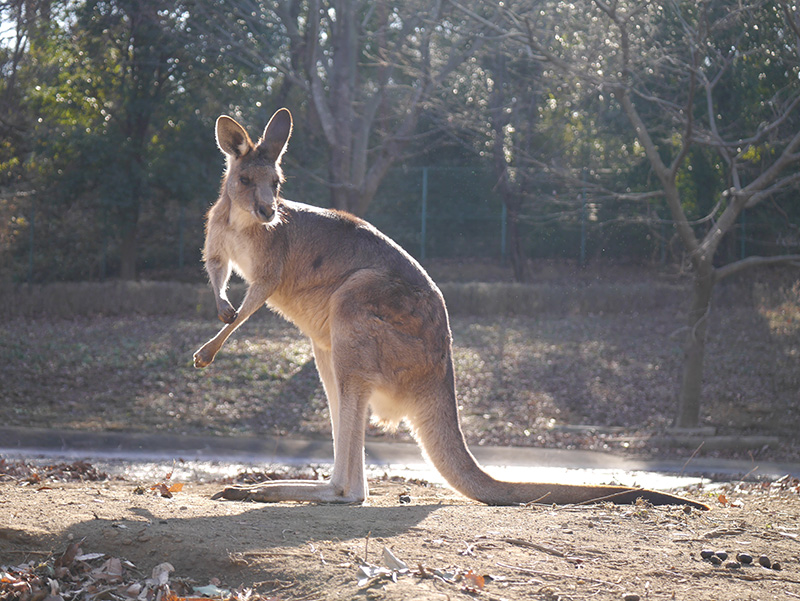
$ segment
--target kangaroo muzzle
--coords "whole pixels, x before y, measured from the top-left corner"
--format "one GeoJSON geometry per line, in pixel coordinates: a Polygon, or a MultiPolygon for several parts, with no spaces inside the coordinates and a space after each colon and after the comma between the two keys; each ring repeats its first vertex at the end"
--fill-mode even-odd
{"type": "Polygon", "coordinates": [[[252,212],[257,219],[263,223],[269,223],[275,214],[275,211],[273,203],[260,200],[255,200],[252,212]]]}

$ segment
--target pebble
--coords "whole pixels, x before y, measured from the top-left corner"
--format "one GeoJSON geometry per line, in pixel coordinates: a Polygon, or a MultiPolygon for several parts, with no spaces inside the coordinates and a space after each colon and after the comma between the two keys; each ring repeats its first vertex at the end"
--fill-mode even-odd
{"type": "Polygon", "coordinates": [[[623,601],[640,601],[640,596],[637,594],[632,593],[628,593],[623,596],[623,601]]]}
{"type": "MultiPolygon", "coordinates": [[[[735,554],[736,561],[731,560],[723,565],[730,570],[737,570],[754,563],[754,556],[745,552],[739,552],[735,554]]],[[[728,553],[724,551],[714,551],[710,549],[702,549],[700,553],[701,558],[708,561],[715,566],[721,566],[728,558],[728,553]]],[[[768,556],[762,554],[757,558],[757,563],[764,568],[778,571],[783,568],[779,562],[772,562],[768,556]]]]}

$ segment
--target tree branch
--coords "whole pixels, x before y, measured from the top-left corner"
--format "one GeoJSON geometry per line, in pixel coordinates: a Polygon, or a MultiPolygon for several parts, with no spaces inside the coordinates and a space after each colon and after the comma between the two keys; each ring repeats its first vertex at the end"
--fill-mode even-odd
{"type": "Polygon", "coordinates": [[[749,257],[724,266],[715,270],[715,277],[717,282],[745,270],[761,266],[785,264],[792,264],[800,269],[800,253],[793,255],[786,255],[770,257],[756,256],[749,257]]]}
{"type": "Polygon", "coordinates": [[[744,208],[752,208],[767,198],[779,192],[796,183],[800,182],[800,171],[787,176],[778,180],[772,185],[750,196],[744,208]]]}
{"type": "Polygon", "coordinates": [[[798,131],[785,147],[778,158],[752,182],[740,190],[735,191],[734,195],[739,196],[743,196],[747,198],[747,206],[755,206],[755,201],[751,204],[750,200],[757,194],[773,184],[778,177],[781,171],[791,164],[798,160],[797,150],[800,146],[800,131],[798,131]]]}

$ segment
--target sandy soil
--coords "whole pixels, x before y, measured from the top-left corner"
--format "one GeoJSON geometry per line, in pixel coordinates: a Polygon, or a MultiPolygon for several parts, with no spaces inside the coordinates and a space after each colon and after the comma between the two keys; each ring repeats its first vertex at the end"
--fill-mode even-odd
{"type": "MultiPolygon", "coordinates": [[[[780,483],[742,485],[721,490],[690,491],[688,495],[714,505],[710,512],[687,511],[679,507],[483,507],[445,489],[406,483],[372,482],[370,499],[364,506],[265,505],[210,500],[219,485],[189,483],[168,499],[144,485],[123,481],[22,484],[15,482],[0,483],[0,566],[20,582],[25,571],[64,574],[61,599],[70,598],[63,587],[83,573],[82,589],[102,593],[94,599],[129,599],[143,594],[134,582],[146,582],[154,567],[168,561],[174,568],[167,583],[179,596],[194,594],[187,585],[209,585],[229,590],[244,585],[265,599],[458,599],[462,598],[635,600],[640,599],[800,599],[800,487],[797,480],[780,483]],[[719,567],[700,557],[705,549],[729,554],[719,567]],[[754,557],[753,565],[729,566],[740,551],[754,557]],[[79,541],[78,558],[53,559],[79,541]],[[780,564],[779,571],[757,565],[761,554],[780,564]],[[383,553],[385,547],[409,569],[383,553]]],[[[235,596],[248,598],[242,588],[235,596]]]]}

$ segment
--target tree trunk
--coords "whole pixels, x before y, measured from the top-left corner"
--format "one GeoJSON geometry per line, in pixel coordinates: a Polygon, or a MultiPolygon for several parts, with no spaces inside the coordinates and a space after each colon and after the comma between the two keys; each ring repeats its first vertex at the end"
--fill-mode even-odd
{"type": "Polygon", "coordinates": [[[137,275],[136,267],[138,250],[137,237],[137,226],[134,224],[126,229],[122,237],[120,248],[120,258],[121,262],[120,269],[120,279],[128,281],[135,280],[137,275]]]}
{"type": "Polygon", "coordinates": [[[507,232],[508,236],[507,241],[508,246],[507,251],[514,275],[515,282],[523,283],[527,281],[526,261],[522,247],[519,232],[519,206],[521,203],[517,200],[513,201],[503,198],[507,209],[507,232]]]}
{"type": "Polygon", "coordinates": [[[699,424],[704,356],[708,325],[711,308],[712,295],[716,279],[715,269],[709,263],[702,265],[696,265],[697,271],[694,279],[692,301],[688,321],[688,332],[684,346],[684,362],[678,400],[678,411],[674,425],[678,428],[697,428],[699,424]]]}

